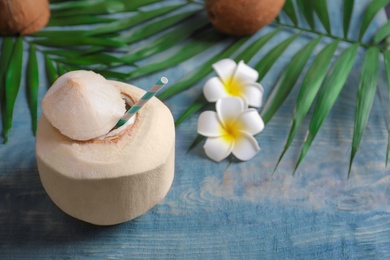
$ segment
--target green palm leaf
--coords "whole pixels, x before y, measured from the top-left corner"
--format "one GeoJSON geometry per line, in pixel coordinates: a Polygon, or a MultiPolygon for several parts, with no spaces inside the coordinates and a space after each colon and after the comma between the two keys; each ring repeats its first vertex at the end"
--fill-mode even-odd
{"type": "Polygon", "coordinates": [[[373,0],[368,7],[362,19],[362,22],[359,33],[359,40],[361,40],[366,32],[368,27],[378,12],[386,6],[390,1],[390,0],[373,0]]]}
{"type": "Polygon", "coordinates": [[[298,21],[295,10],[294,4],[292,0],[286,0],[286,1],[283,7],[283,10],[293,23],[293,24],[297,26],[298,25],[298,21]]]}
{"type": "Polygon", "coordinates": [[[50,86],[55,82],[58,77],[58,74],[56,70],[53,62],[49,56],[49,55],[46,54],[44,55],[45,67],[47,79],[49,83],[50,86]]]}
{"type": "Polygon", "coordinates": [[[369,114],[371,110],[375,95],[379,74],[379,48],[369,48],[366,53],[365,59],[363,65],[357,95],[357,101],[355,113],[355,122],[351,153],[349,168],[349,173],[350,173],[352,165],[353,160],[355,156],[359,146],[368,120],[369,114]]]}
{"type": "Polygon", "coordinates": [[[101,26],[88,32],[88,35],[92,36],[97,35],[110,33],[117,32],[130,28],[141,23],[155,18],[166,14],[174,11],[184,6],[184,4],[177,4],[175,5],[171,5],[160,8],[156,8],[148,11],[142,11],[135,15],[125,19],[115,21],[115,22],[104,25],[101,26]]]}
{"type": "Polygon", "coordinates": [[[204,51],[213,45],[214,41],[222,38],[222,35],[216,33],[214,29],[201,33],[196,42],[189,42],[180,48],[168,55],[163,57],[163,59],[158,59],[153,62],[148,64],[133,71],[129,73],[128,79],[131,79],[149,74],[180,63],[204,51]]]}
{"type": "Polygon", "coordinates": [[[314,0],[316,1],[312,1],[312,4],[314,9],[318,16],[326,31],[330,34],[331,34],[331,27],[329,13],[328,9],[327,0],[314,0]]]}
{"type": "Polygon", "coordinates": [[[322,37],[318,37],[310,42],[294,55],[289,64],[285,70],[280,77],[263,107],[262,113],[262,117],[265,124],[267,124],[282,104],[287,97],[290,92],[297,81],[307,61],[311,55],[314,49],[320,41],[322,37]]]}
{"type": "Polygon", "coordinates": [[[258,71],[259,75],[259,76],[258,80],[261,81],[276,61],[287,48],[300,34],[301,33],[296,33],[279,44],[266,54],[261,61],[254,66],[254,68],[258,71]]]}
{"type": "Polygon", "coordinates": [[[122,57],[122,60],[126,62],[131,63],[162,52],[174,46],[179,42],[186,39],[191,35],[197,30],[202,27],[209,22],[202,18],[201,20],[197,19],[191,20],[191,22],[162,35],[161,37],[153,41],[148,43],[148,45],[143,46],[126,55],[122,57]]]}
{"type": "Polygon", "coordinates": [[[309,131],[305,142],[302,149],[297,163],[295,168],[294,173],[304,158],[308,150],[316,135],[320,129],[337,98],[341,90],[345,83],[354,63],[354,62],[359,44],[354,44],[343,52],[340,56],[336,61],[330,73],[326,79],[320,92],[318,98],[309,127],[309,131]]]}
{"type": "Polygon", "coordinates": [[[313,5],[313,1],[311,0],[297,0],[296,2],[303,14],[311,29],[315,29],[314,14],[313,5]]]}
{"type": "Polygon", "coordinates": [[[92,46],[113,47],[113,48],[117,47],[117,48],[126,46],[126,44],[121,41],[117,40],[109,39],[105,38],[87,37],[63,37],[62,38],[60,34],[57,37],[53,38],[48,38],[32,40],[31,42],[38,45],[56,47],[64,47],[85,46],[85,45],[92,46]]]}
{"type": "Polygon", "coordinates": [[[100,0],[96,1],[92,0],[87,0],[85,1],[81,1],[66,3],[62,3],[54,6],[51,14],[55,17],[73,16],[82,15],[91,15],[108,14],[115,13],[132,11],[136,11],[138,7],[144,6],[151,3],[158,2],[158,0],[134,0],[130,1],[126,0],[116,0],[104,1],[100,0]]]}
{"type": "Polygon", "coordinates": [[[197,136],[191,144],[187,151],[188,152],[194,148],[200,143],[204,141],[206,138],[207,137],[198,134],[197,136]]]}
{"type": "Polygon", "coordinates": [[[354,4],[354,0],[344,0],[343,9],[343,28],[344,38],[348,38],[348,34],[351,20],[354,4]]]}
{"type": "Polygon", "coordinates": [[[108,54],[100,53],[95,53],[97,54],[86,55],[88,56],[71,57],[53,58],[54,61],[72,65],[82,65],[86,66],[90,65],[101,64],[112,66],[122,65],[123,64],[128,63],[121,58],[116,57],[108,54]]]}
{"type": "Polygon", "coordinates": [[[6,103],[7,103],[6,95],[5,90],[6,92],[6,76],[8,69],[10,60],[12,55],[14,43],[14,41],[11,37],[7,37],[3,39],[3,40],[1,52],[0,65],[1,70],[0,71],[0,95],[2,119],[3,127],[2,125],[4,141],[5,144],[8,140],[8,133],[10,129],[11,126],[9,124],[7,109],[6,103]]]}
{"type": "Polygon", "coordinates": [[[190,105],[179,117],[175,122],[175,125],[176,127],[182,123],[189,117],[200,110],[201,109],[206,105],[207,105],[207,101],[203,95],[202,93],[195,101],[195,102],[190,105]]]}
{"type": "Polygon", "coordinates": [[[188,18],[197,12],[198,11],[188,11],[186,12],[185,12],[173,15],[161,20],[156,21],[152,23],[148,24],[141,28],[131,33],[130,35],[121,37],[120,40],[121,41],[127,44],[133,43],[142,39],[144,39],[167,28],[168,28],[173,25],[188,18]]]}
{"type": "Polygon", "coordinates": [[[38,64],[35,45],[31,44],[29,51],[29,55],[27,67],[26,82],[26,88],[27,98],[31,115],[33,133],[35,135],[37,127],[38,113],[38,97],[39,79],[39,75],[38,64]]]}
{"type": "Polygon", "coordinates": [[[242,60],[246,63],[247,63],[252,59],[255,54],[259,52],[261,48],[275,36],[280,30],[281,29],[276,29],[261,37],[257,40],[255,41],[241,52],[240,52],[234,60],[237,62],[241,60],[242,60]]]}
{"type": "MultiPolygon", "coordinates": [[[[388,97],[390,97],[390,53],[389,51],[385,51],[384,54],[384,58],[386,73],[387,82],[388,90],[388,97]]],[[[389,158],[390,150],[390,102],[388,102],[388,124],[388,140],[386,154],[386,166],[387,166],[389,158]]]]}
{"type": "Polygon", "coordinates": [[[374,44],[378,44],[382,42],[386,37],[390,36],[390,21],[389,21],[381,27],[376,34],[373,41],[374,41],[374,44]]]}
{"type": "Polygon", "coordinates": [[[12,54],[10,58],[7,72],[5,78],[5,93],[7,121],[7,127],[4,132],[5,140],[7,140],[9,130],[12,128],[13,114],[14,107],[17,96],[20,86],[22,74],[23,52],[23,38],[19,36],[16,40],[14,48],[12,54]]]}
{"type": "Polygon", "coordinates": [[[292,142],[298,129],[313,103],[316,96],[325,77],[330,63],[335,52],[339,42],[335,41],[324,48],[317,56],[313,62],[306,75],[304,79],[296,102],[296,106],[290,131],[285,145],[276,165],[275,170],[281,161],[284,155],[288,149],[292,142]]]}
{"type": "Polygon", "coordinates": [[[58,76],[60,76],[64,74],[68,71],[65,67],[65,65],[61,63],[57,63],[57,70],[58,76]]]}
{"type": "Polygon", "coordinates": [[[72,19],[69,19],[69,17],[67,17],[51,18],[47,26],[48,27],[67,26],[80,25],[91,24],[108,23],[116,21],[116,19],[112,18],[101,17],[91,16],[78,16],[76,17],[72,17],[72,19]]]}

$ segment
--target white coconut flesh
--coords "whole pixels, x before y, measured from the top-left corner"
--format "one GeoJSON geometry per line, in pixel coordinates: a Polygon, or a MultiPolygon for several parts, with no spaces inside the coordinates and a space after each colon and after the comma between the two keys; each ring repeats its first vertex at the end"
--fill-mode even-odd
{"type": "MultiPolygon", "coordinates": [[[[117,136],[123,131],[130,125],[134,124],[137,116],[136,114],[132,116],[126,123],[119,127],[115,127],[111,129],[111,131],[104,135],[103,135],[93,139],[95,140],[102,140],[113,137],[117,136]]],[[[126,110],[128,110],[134,103],[131,98],[130,98],[127,96],[122,94],[122,97],[126,104],[127,105],[126,110]]]]}
{"type": "Polygon", "coordinates": [[[106,135],[116,124],[126,111],[125,102],[122,97],[120,91],[102,76],[91,71],[84,71],[80,70],[67,73],[58,78],[48,91],[42,101],[42,107],[43,113],[49,122],[64,135],[74,140],[85,141],[106,135]]]}

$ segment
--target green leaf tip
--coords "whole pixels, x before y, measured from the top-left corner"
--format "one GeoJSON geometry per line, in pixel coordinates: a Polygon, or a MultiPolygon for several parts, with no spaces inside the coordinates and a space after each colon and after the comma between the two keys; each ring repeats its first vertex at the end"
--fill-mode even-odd
{"type": "Polygon", "coordinates": [[[9,63],[7,72],[5,78],[5,95],[6,105],[7,123],[6,134],[12,128],[13,114],[15,104],[16,100],[19,90],[21,82],[22,75],[23,53],[23,37],[18,37],[15,42],[15,45],[11,55],[9,63]]]}
{"type": "Polygon", "coordinates": [[[11,37],[4,37],[3,39],[1,51],[0,66],[1,70],[0,71],[0,99],[1,103],[2,123],[2,128],[3,142],[6,143],[8,142],[8,133],[10,128],[9,123],[6,102],[7,104],[6,91],[6,76],[8,69],[10,60],[13,52],[14,46],[14,39],[11,37]]]}
{"type": "Polygon", "coordinates": [[[275,171],[292,142],[298,129],[313,103],[316,96],[325,77],[328,70],[329,65],[336,50],[338,45],[339,41],[336,41],[323,48],[314,60],[307,72],[303,80],[303,82],[297,98],[295,111],[293,116],[293,120],[291,126],[288,137],[283,150],[279,158],[274,170],[275,171]]]}
{"type": "Polygon", "coordinates": [[[290,63],[287,66],[284,72],[283,72],[264,105],[261,115],[265,124],[267,124],[283,103],[291,91],[293,87],[296,83],[308,60],[315,48],[322,38],[320,37],[314,39],[307,44],[293,56],[290,63]]]}
{"type": "Polygon", "coordinates": [[[361,142],[362,137],[364,133],[371,110],[373,103],[375,95],[379,77],[379,49],[375,47],[376,48],[369,48],[366,52],[365,58],[363,64],[357,94],[357,100],[355,112],[355,120],[354,127],[350,160],[349,167],[349,173],[350,173],[352,165],[354,159],[361,142]]]}
{"type": "Polygon", "coordinates": [[[309,149],[314,139],[321,127],[334,104],[342,89],[352,69],[356,56],[359,45],[355,44],[344,50],[344,51],[335,62],[328,76],[327,76],[319,93],[316,105],[310,122],[309,129],[308,133],[300,153],[296,168],[299,166],[309,149]]]}
{"type": "Polygon", "coordinates": [[[259,74],[258,81],[261,81],[263,78],[268,72],[277,60],[287,48],[300,34],[301,33],[296,33],[288,38],[277,45],[263,57],[261,61],[257,63],[254,67],[254,69],[258,71],[259,74]]]}
{"type": "Polygon", "coordinates": [[[38,99],[39,77],[39,73],[37,57],[36,52],[36,48],[34,44],[31,44],[29,50],[29,54],[27,66],[26,81],[26,90],[27,98],[31,116],[33,134],[36,135],[38,116],[38,99]]]}
{"type": "MultiPolygon", "coordinates": [[[[384,59],[385,67],[387,83],[388,92],[388,97],[390,97],[390,51],[386,51],[383,53],[384,59]]],[[[390,149],[390,102],[388,102],[388,117],[387,121],[388,131],[388,137],[386,153],[386,167],[387,167],[389,159],[390,149]]],[[[388,99],[389,101],[390,99],[390,98],[388,99]]]]}

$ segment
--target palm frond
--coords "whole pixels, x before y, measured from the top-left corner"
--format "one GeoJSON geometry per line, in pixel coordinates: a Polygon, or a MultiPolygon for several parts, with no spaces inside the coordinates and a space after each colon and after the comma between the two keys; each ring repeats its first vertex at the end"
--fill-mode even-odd
{"type": "Polygon", "coordinates": [[[38,62],[36,53],[36,49],[35,45],[31,44],[29,50],[29,56],[27,65],[26,82],[26,88],[27,98],[31,115],[32,123],[32,127],[34,135],[35,135],[37,129],[38,113],[38,97],[39,79],[39,75],[38,62]]]}
{"type": "Polygon", "coordinates": [[[373,0],[369,5],[362,19],[362,23],[360,28],[359,37],[360,41],[362,39],[370,24],[378,12],[384,8],[389,2],[390,4],[390,0],[373,0]]]}
{"type": "Polygon", "coordinates": [[[20,87],[22,74],[23,54],[23,37],[18,37],[15,42],[15,46],[14,47],[9,61],[8,68],[5,78],[5,90],[6,110],[6,114],[7,126],[8,126],[4,134],[6,136],[8,135],[8,131],[12,128],[13,114],[14,107],[18,92],[20,87]]]}
{"type": "Polygon", "coordinates": [[[390,21],[389,21],[383,25],[377,32],[373,40],[374,42],[374,44],[380,44],[383,40],[389,36],[390,36],[390,21]]]}
{"type": "MultiPolygon", "coordinates": [[[[389,51],[385,51],[384,54],[384,60],[386,73],[388,92],[388,100],[390,100],[390,53],[389,51]]],[[[389,158],[390,150],[390,124],[389,126],[390,120],[390,101],[388,101],[388,118],[387,122],[388,130],[388,140],[386,152],[386,166],[387,166],[389,158]]]]}
{"type": "Polygon", "coordinates": [[[315,29],[314,14],[313,9],[313,5],[311,0],[296,0],[297,4],[299,7],[311,29],[313,30],[315,29]]]}
{"type": "Polygon", "coordinates": [[[79,15],[98,15],[118,13],[123,12],[136,11],[140,7],[153,3],[160,1],[158,0],[134,0],[130,1],[126,0],[112,0],[108,1],[102,0],[95,1],[91,0],[86,0],[82,1],[77,1],[60,3],[52,6],[52,17],[73,17],[79,15]]]}
{"type": "Polygon", "coordinates": [[[298,26],[298,20],[295,9],[294,4],[295,3],[291,0],[286,0],[285,5],[284,3],[283,10],[284,12],[290,19],[295,26],[298,26]]]}
{"type": "Polygon", "coordinates": [[[50,86],[55,82],[58,77],[58,74],[53,62],[49,55],[45,54],[44,56],[45,66],[46,73],[48,82],[49,82],[50,86]]]}
{"type": "Polygon", "coordinates": [[[153,62],[143,66],[129,73],[128,79],[131,79],[153,73],[178,64],[189,59],[202,52],[214,45],[214,41],[221,39],[222,35],[216,34],[214,30],[209,30],[202,33],[198,36],[197,41],[192,41],[187,43],[183,46],[168,55],[161,60],[158,59],[153,62]]]}
{"type": "Polygon", "coordinates": [[[312,1],[313,8],[317,14],[321,22],[328,34],[331,34],[331,29],[330,18],[328,9],[327,0],[315,0],[317,1],[312,1]]]}
{"type": "Polygon", "coordinates": [[[359,46],[358,44],[354,44],[343,52],[337,60],[333,66],[331,71],[324,81],[323,86],[319,93],[317,102],[313,114],[312,118],[310,122],[309,131],[300,154],[299,158],[294,171],[295,172],[305,156],[308,150],[316,135],[320,129],[343,87],[348,77],[354,63],[357,52],[359,46]]]}
{"type": "Polygon", "coordinates": [[[174,46],[178,43],[186,39],[187,39],[202,27],[209,22],[204,19],[200,19],[196,17],[190,20],[188,24],[180,25],[174,30],[172,30],[164,34],[160,37],[148,43],[148,45],[140,47],[128,54],[122,57],[123,61],[130,63],[158,54],[174,46]]]}
{"type": "Polygon", "coordinates": [[[1,68],[0,75],[0,93],[1,97],[0,101],[1,101],[2,124],[2,132],[4,139],[4,143],[7,143],[8,139],[8,133],[11,127],[9,124],[7,109],[6,88],[6,77],[9,66],[10,59],[13,52],[14,45],[14,41],[13,38],[9,37],[5,37],[3,40],[1,52],[0,67],[1,68]]]}
{"type": "Polygon", "coordinates": [[[259,75],[258,79],[260,82],[263,78],[268,72],[274,64],[276,61],[288,47],[295,39],[297,39],[300,34],[301,33],[297,33],[292,36],[288,38],[276,46],[264,56],[262,60],[255,65],[254,68],[258,71],[259,75]]]}
{"type": "Polygon", "coordinates": [[[351,154],[349,168],[349,174],[351,170],[352,163],[357,151],[361,141],[364,131],[365,130],[374,99],[379,76],[379,49],[375,47],[367,50],[365,58],[362,69],[357,95],[357,101],[355,113],[355,123],[352,144],[351,154]]]}
{"type": "Polygon", "coordinates": [[[334,53],[340,41],[334,41],[334,42],[326,46],[317,56],[308,70],[302,83],[300,91],[297,98],[294,116],[286,143],[276,165],[275,170],[281,161],[284,155],[288,149],[292,142],[299,127],[306,116],[309,110],[312,105],[317,94],[324,80],[334,53]]]}
{"type": "Polygon", "coordinates": [[[320,41],[322,37],[319,37],[314,39],[305,46],[298,52],[294,55],[289,64],[284,71],[273,89],[264,106],[261,114],[263,119],[264,123],[267,124],[279,108],[283,103],[291,91],[297,81],[314,49],[320,41]]]}
{"type": "Polygon", "coordinates": [[[343,7],[343,28],[344,38],[347,39],[352,16],[354,4],[354,0],[344,0],[343,7]]]}

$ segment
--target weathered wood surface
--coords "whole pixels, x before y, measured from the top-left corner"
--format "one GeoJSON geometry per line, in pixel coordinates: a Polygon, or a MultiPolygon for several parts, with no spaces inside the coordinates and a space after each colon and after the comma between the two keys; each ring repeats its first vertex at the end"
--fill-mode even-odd
{"type": "MultiPolygon", "coordinates": [[[[99,258],[112,259],[135,258],[150,258],[209,259],[214,258],[281,259],[388,259],[390,255],[390,184],[389,169],[385,167],[385,152],[387,141],[387,129],[380,101],[376,99],[361,147],[358,153],[349,180],[347,175],[354,115],[355,98],[363,50],[359,50],[359,59],[343,92],[295,177],[291,175],[305,131],[300,132],[276,173],[272,172],[287,135],[295,100],[293,94],[258,139],[262,150],[253,160],[243,163],[233,163],[229,166],[227,161],[217,164],[206,158],[201,145],[190,152],[186,152],[196,134],[196,116],[177,129],[176,162],[176,173],[173,185],[165,200],[148,213],[130,222],[110,227],[96,227],[71,218],[57,208],[50,200],[41,185],[36,167],[34,147],[35,140],[30,131],[30,124],[23,86],[17,101],[17,108],[9,144],[0,146],[0,258],[6,259],[19,258],[99,258]]],[[[176,117],[197,95],[201,89],[200,85],[166,102],[176,117]]],[[[303,37],[284,54],[273,71],[262,82],[268,94],[286,61],[294,54],[294,46],[300,46],[309,39],[303,37]]],[[[164,73],[173,82],[196,66],[199,56],[164,73]]],[[[161,73],[131,83],[146,89],[161,73]]],[[[356,10],[353,26],[358,24],[360,10],[356,10]]],[[[387,86],[383,72],[380,83],[382,90],[387,86]]],[[[46,83],[41,82],[41,97],[46,89],[46,83]]],[[[334,15],[340,15],[340,10],[331,9],[334,15]]],[[[333,24],[337,32],[341,26],[333,24]]]]}

